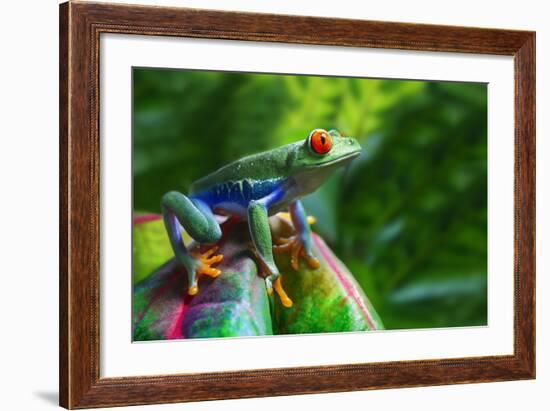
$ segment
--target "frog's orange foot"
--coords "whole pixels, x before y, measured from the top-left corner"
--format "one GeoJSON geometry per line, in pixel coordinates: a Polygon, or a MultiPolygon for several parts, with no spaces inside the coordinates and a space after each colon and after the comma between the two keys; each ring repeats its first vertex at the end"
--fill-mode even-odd
{"type": "Polygon", "coordinates": [[[280,299],[283,306],[288,308],[293,306],[293,302],[288,296],[282,286],[281,280],[282,276],[281,274],[275,275],[273,273],[260,255],[255,248],[253,244],[250,244],[249,249],[259,267],[260,275],[265,278],[267,290],[268,295],[272,295],[274,290],[275,290],[280,299]],[[272,279],[276,277],[275,281],[272,284],[272,279]]]}
{"type": "MultiPolygon", "coordinates": [[[[208,275],[210,278],[215,278],[221,274],[221,270],[211,266],[218,263],[223,259],[223,254],[213,255],[219,248],[218,246],[215,246],[203,253],[196,251],[191,252],[192,257],[197,261],[195,272],[197,278],[202,274],[208,275]]],[[[199,289],[197,284],[196,284],[188,288],[188,294],[192,296],[197,294],[199,289]]]]}
{"type": "Polygon", "coordinates": [[[310,268],[316,269],[320,267],[320,263],[318,259],[305,249],[304,245],[298,235],[296,235],[286,238],[273,236],[273,244],[274,242],[273,251],[277,254],[281,254],[287,252],[289,252],[291,256],[291,265],[297,272],[299,269],[299,258],[301,257],[305,259],[310,268]]]}
{"type": "Polygon", "coordinates": [[[211,267],[215,264],[219,263],[223,258],[223,254],[214,255],[219,248],[218,246],[215,246],[203,253],[197,252],[193,253],[193,257],[199,262],[198,268],[196,270],[196,275],[204,274],[214,278],[221,274],[221,270],[211,267]]]}

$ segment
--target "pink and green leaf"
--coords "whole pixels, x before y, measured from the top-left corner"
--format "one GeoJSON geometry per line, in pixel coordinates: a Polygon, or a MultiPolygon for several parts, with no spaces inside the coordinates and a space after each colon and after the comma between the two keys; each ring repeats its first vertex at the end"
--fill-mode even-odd
{"type": "Polygon", "coordinates": [[[287,255],[279,256],[276,261],[282,275],[283,285],[287,293],[294,303],[292,308],[286,308],[277,302],[275,306],[275,316],[276,334],[293,334],[376,330],[383,329],[383,325],[378,315],[350,272],[332,252],[319,236],[313,233],[314,252],[321,262],[321,267],[315,270],[311,269],[302,261],[298,272],[291,267],[287,255]]]}
{"type": "Polygon", "coordinates": [[[383,328],[382,322],[350,272],[335,256],[319,236],[314,235],[314,250],[321,262],[321,268],[312,271],[302,262],[298,273],[290,267],[288,255],[279,255],[276,262],[281,271],[283,284],[294,305],[290,308],[283,307],[277,296],[268,296],[263,278],[259,275],[257,265],[252,257],[246,222],[228,222],[222,226],[224,235],[218,244],[220,253],[224,255],[224,259],[217,267],[223,271],[218,278],[201,277],[199,281],[199,293],[192,297],[187,295],[187,276],[185,270],[172,257],[171,249],[163,229],[161,220],[152,218],[134,226],[134,268],[139,260],[138,273],[133,295],[133,332],[135,341],[192,338],[208,338],[223,337],[375,330],[383,328]],[[152,274],[147,274],[144,269],[154,264],[159,268],[152,269],[152,274]],[[147,261],[150,251],[153,250],[151,260],[147,261]]]}
{"type": "Polygon", "coordinates": [[[156,340],[190,338],[205,338],[264,335],[272,335],[272,325],[268,298],[265,289],[264,280],[258,275],[256,265],[247,253],[246,244],[237,230],[232,230],[230,236],[226,236],[217,244],[221,248],[217,251],[225,256],[223,260],[217,267],[224,273],[215,279],[204,276],[199,279],[199,293],[192,297],[187,295],[187,273],[173,258],[134,287],[133,320],[134,340],[156,340]]]}

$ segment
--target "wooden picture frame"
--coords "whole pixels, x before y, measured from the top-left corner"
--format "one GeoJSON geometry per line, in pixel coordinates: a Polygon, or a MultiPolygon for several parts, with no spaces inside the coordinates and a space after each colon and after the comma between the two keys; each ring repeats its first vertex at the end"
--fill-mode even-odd
{"type": "Polygon", "coordinates": [[[199,10],[193,9],[69,2],[60,5],[60,405],[67,408],[83,408],[268,396],[527,379],[535,378],[535,32],[337,19],[199,10]],[[446,52],[476,53],[513,56],[515,76],[515,127],[514,350],[513,355],[452,359],[406,361],[328,366],[118,378],[100,378],[99,361],[99,254],[100,240],[99,199],[99,53],[101,33],[123,33],[127,34],[241,40],[446,52]]]}

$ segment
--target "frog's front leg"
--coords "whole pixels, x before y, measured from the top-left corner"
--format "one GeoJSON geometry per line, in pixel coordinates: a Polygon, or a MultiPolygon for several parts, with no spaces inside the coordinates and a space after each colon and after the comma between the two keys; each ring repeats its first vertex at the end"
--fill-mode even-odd
{"type": "Polygon", "coordinates": [[[307,219],[307,215],[300,200],[295,200],[289,207],[290,216],[294,227],[296,231],[296,235],[288,238],[280,238],[276,239],[277,245],[275,245],[274,250],[277,253],[290,252],[291,256],[291,265],[295,270],[299,270],[299,259],[301,255],[312,269],[316,269],[320,267],[320,261],[314,256],[313,251],[311,232],[307,219]]]}
{"type": "Polygon", "coordinates": [[[255,248],[256,257],[259,258],[263,269],[269,273],[265,281],[268,293],[272,292],[273,286],[279,296],[284,307],[291,307],[293,303],[284,290],[281,283],[280,273],[274,261],[272,247],[272,241],[268,215],[268,207],[280,197],[281,193],[276,192],[271,195],[263,199],[250,202],[248,209],[248,218],[250,234],[255,248]]]}
{"type": "Polygon", "coordinates": [[[196,242],[203,244],[214,244],[221,238],[221,229],[213,214],[210,206],[200,199],[189,198],[178,192],[172,191],[163,196],[161,204],[164,222],[176,259],[186,268],[188,276],[188,294],[193,295],[198,292],[197,275],[204,274],[214,277],[220,274],[220,270],[210,266],[222,260],[222,255],[212,255],[218,249],[214,247],[204,254],[196,253],[190,253],[183,242],[180,228],[180,224],[196,242]]]}

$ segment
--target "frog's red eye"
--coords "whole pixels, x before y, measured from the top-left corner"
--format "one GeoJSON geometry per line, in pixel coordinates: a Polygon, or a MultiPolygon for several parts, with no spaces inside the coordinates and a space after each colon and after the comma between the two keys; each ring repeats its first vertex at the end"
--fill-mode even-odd
{"type": "Polygon", "coordinates": [[[310,136],[310,146],[315,153],[320,154],[325,154],[329,152],[332,146],[332,139],[328,132],[324,130],[314,130],[310,136]]]}

